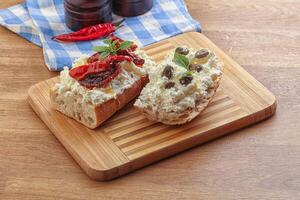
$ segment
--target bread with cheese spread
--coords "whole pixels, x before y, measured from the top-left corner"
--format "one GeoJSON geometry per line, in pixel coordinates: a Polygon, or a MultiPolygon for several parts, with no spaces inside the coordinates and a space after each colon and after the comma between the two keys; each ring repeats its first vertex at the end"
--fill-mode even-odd
{"type": "MultiPolygon", "coordinates": [[[[132,62],[124,61],[120,63],[122,70],[119,75],[115,78],[104,88],[96,88],[89,89],[83,86],[76,80],[69,75],[69,70],[66,66],[60,74],[60,81],[50,90],[50,97],[53,107],[65,115],[74,119],[92,129],[98,126],[129,102],[137,96],[148,81],[146,69],[155,64],[143,51],[138,50],[136,53],[145,60],[144,67],[138,67],[132,62]]],[[[73,68],[76,67],[81,66],[87,63],[88,57],[84,56],[73,63],[73,68]]]]}
{"type": "Polygon", "coordinates": [[[222,64],[214,52],[205,48],[197,50],[184,46],[176,48],[176,50],[168,55],[165,60],[160,63],[158,67],[149,74],[150,81],[142,91],[134,106],[140,110],[148,119],[164,123],[170,125],[175,125],[184,124],[190,121],[200,114],[208,105],[212,99],[220,83],[222,72],[222,64]]]}

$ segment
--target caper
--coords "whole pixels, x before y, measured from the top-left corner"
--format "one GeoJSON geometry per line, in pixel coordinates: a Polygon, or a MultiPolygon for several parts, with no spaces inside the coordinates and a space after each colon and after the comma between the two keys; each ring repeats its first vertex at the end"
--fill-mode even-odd
{"type": "Polygon", "coordinates": [[[175,82],[167,82],[165,85],[165,89],[169,89],[175,86],[175,82]]]}
{"type": "Polygon", "coordinates": [[[189,76],[184,76],[181,78],[179,79],[181,80],[179,80],[181,84],[185,86],[191,83],[193,79],[193,76],[187,75],[189,76]]]}
{"type": "Polygon", "coordinates": [[[177,47],[175,51],[176,53],[184,55],[188,55],[189,53],[189,49],[185,47],[177,47]]]}
{"type": "Polygon", "coordinates": [[[199,59],[207,57],[209,55],[209,51],[206,49],[202,49],[198,51],[195,53],[195,58],[199,59]]]}
{"type": "Polygon", "coordinates": [[[203,70],[203,66],[200,64],[195,64],[191,63],[189,66],[189,70],[195,71],[199,72],[203,70]]]}
{"type": "Polygon", "coordinates": [[[164,76],[168,78],[168,79],[172,79],[173,75],[174,68],[170,65],[167,65],[164,69],[162,73],[162,78],[164,76]]]}

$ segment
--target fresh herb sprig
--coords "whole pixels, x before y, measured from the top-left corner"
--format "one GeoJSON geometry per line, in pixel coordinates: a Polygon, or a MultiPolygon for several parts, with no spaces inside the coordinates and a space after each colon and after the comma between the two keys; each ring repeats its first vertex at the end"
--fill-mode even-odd
{"type": "Polygon", "coordinates": [[[177,78],[180,79],[184,77],[193,77],[194,72],[190,70],[190,63],[189,59],[184,55],[176,52],[174,53],[173,62],[174,62],[178,65],[186,69],[186,71],[177,75],[177,78]]]}
{"type": "Polygon", "coordinates": [[[176,64],[180,66],[185,68],[185,69],[189,70],[189,66],[190,62],[189,64],[189,59],[185,56],[181,54],[175,52],[173,60],[176,64]]]}
{"type": "Polygon", "coordinates": [[[103,42],[108,46],[97,46],[93,47],[93,50],[99,53],[101,58],[105,58],[110,55],[117,55],[117,52],[120,50],[126,50],[130,48],[133,44],[133,42],[129,41],[125,41],[121,43],[119,44],[121,45],[117,45],[117,41],[116,40],[114,41],[111,39],[105,39],[103,42]]]}

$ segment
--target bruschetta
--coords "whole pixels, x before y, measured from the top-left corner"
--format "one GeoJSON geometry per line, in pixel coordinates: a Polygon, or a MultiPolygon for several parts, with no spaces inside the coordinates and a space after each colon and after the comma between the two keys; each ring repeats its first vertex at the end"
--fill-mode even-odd
{"type": "Polygon", "coordinates": [[[148,119],[164,123],[170,125],[177,125],[184,124],[190,121],[200,114],[208,105],[212,99],[219,85],[222,75],[222,64],[216,54],[209,49],[203,48],[197,50],[184,46],[182,46],[177,48],[166,57],[153,72],[149,74],[150,81],[142,91],[135,103],[134,106],[140,110],[148,119]]]}
{"type": "Polygon", "coordinates": [[[116,37],[112,37],[104,42],[108,45],[94,48],[97,53],[90,57],[84,56],[75,61],[72,68],[65,67],[60,74],[60,81],[50,90],[50,97],[53,107],[65,115],[74,119],[92,129],[97,127],[125,105],[139,95],[142,89],[148,83],[148,76],[145,69],[156,65],[144,52],[140,50],[132,42],[124,41],[116,37]]]}

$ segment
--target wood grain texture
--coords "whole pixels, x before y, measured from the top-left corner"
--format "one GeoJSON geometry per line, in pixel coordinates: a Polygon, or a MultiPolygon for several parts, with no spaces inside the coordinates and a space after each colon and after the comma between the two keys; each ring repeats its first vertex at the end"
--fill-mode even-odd
{"type": "Polygon", "coordinates": [[[148,120],[131,105],[117,113],[102,125],[96,129],[92,130],[56,111],[51,105],[49,93],[50,89],[59,81],[58,77],[53,78],[42,82],[35,85],[30,88],[28,94],[28,100],[33,109],[65,147],[83,169],[92,179],[99,180],[110,180],[184,150],[224,135],[228,133],[258,122],[271,116],[275,113],[276,107],[276,98],[263,86],[202,34],[194,32],[189,32],[157,43],[144,48],[145,52],[157,63],[161,62],[164,57],[178,46],[186,45],[195,49],[208,48],[213,50],[224,64],[224,74],[221,82],[220,87],[208,108],[198,117],[188,124],[180,126],[170,126],[148,120]]]}
{"type": "MultiPolygon", "coordinates": [[[[278,108],[275,116],[265,122],[242,130],[184,153],[110,182],[101,183],[90,180],[75,163],[59,142],[35,114],[26,101],[28,88],[34,84],[58,75],[48,71],[43,65],[42,53],[40,49],[5,29],[0,27],[0,65],[2,77],[0,83],[0,200],[34,199],[138,199],[229,199],[290,199],[295,200],[300,198],[300,127],[299,118],[300,86],[298,81],[300,77],[300,3],[296,0],[234,0],[209,0],[205,1],[193,0],[186,0],[192,16],[202,23],[205,36],[209,38],[275,94],[278,101],[278,108]]],[[[21,2],[21,0],[4,0],[0,2],[0,7],[4,8],[21,2]]]]}

